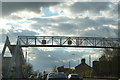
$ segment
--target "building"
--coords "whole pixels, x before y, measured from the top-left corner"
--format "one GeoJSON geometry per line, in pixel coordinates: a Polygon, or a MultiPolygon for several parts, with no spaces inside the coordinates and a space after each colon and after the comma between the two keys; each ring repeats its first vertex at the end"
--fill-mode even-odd
{"type": "Polygon", "coordinates": [[[90,66],[86,64],[85,59],[84,57],[82,60],[81,58],[81,64],[77,65],[75,68],[75,73],[79,74],[79,76],[84,77],[90,77],[91,71],[91,67],[90,66]],[[86,74],[87,72],[87,76],[86,74]]]}
{"type": "Polygon", "coordinates": [[[67,75],[73,73],[77,74],[81,77],[91,77],[92,72],[91,71],[91,67],[85,63],[85,59],[82,59],[81,62],[82,63],[78,65],[74,68],[64,68],[64,66],[57,67],[57,71],[59,72],[63,72],[67,74],[67,75]]]}
{"type": "Polygon", "coordinates": [[[68,75],[69,74],[74,72],[74,68],[66,68],[63,66],[59,66],[61,67],[57,67],[57,71],[59,72],[63,72],[68,75]]]}

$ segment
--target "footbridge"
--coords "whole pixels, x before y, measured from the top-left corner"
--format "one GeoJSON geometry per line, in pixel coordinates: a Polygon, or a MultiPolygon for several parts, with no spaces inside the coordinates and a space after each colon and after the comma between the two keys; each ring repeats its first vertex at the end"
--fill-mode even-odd
{"type": "Polygon", "coordinates": [[[120,48],[120,38],[111,38],[95,37],[75,37],[59,36],[18,36],[19,44],[21,47],[72,47],[87,48],[120,48]]]}

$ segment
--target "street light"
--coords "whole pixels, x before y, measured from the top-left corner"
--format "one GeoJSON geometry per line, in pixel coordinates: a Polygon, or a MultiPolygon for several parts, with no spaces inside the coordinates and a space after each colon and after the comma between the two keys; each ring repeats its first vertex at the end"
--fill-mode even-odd
{"type": "Polygon", "coordinates": [[[29,56],[30,54],[34,54],[36,53],[31,53],[27,51],[27,47],[26,49],[26,55],[25,53],[26,58],[26,62],[30,63],[29,62],[29,56]]]}

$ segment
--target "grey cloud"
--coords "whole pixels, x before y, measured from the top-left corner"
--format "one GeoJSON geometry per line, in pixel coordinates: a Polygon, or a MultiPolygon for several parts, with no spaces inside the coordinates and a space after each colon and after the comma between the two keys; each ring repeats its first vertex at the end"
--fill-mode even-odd
{"type": "Polygon", "coordinates": [[[53,29],[57,30],[58,33],[70,34],[74,34],[76,32],[74,32],[76,29],[76,25],[72,23],[64,23],[60,24],[60,25],[53,28],[53,29]]]}
{"type": "Polygon", "coordinates": [[[32,12],[40,13],[41,12],[40,9],[42,7],[49,7],[50,6],[59,4],[59,2],[3,2],[2,5],[2,14],[3,16],[10,15],[10,13],[23,10],[34,11],[32,12]]]}
{"type": "MultiPolygon", "coordinates": [[[[51,30],[52,33],[50,34],[55,35],[59,33],[59,35],[67,35],[65,34],[70,35],[68,34],[76,35],[77,32],[75,31],[79,30],[77,31],[81,30],[80,35],[86,36],[87,34],[84,33],[84,29],[92,27],[94,27],[96,30],[101,28],[98,28],[103,26],[103,24],[108,24],[117,25],[117,22],[115,21],[111,18],[107,18],[101,17],[99,19],[99,17],[95,20],[88,18],[90,17],[80,18],[76,17],[75,19],[67,17],[50,17],[48,18],[37,18],[27,19],[30,20],[38,22],[36,23],[31,25],[31,28],[37,30],[41,30],[39,31],[43,32],[43,34],[40,35],[43,35],[44,33],[48,33],[48,35],[51,30]],[[55,23],[59,25],[57,26],[51,25],[51,23],[55,23]],[[44,30],[43,28],[44,26],[44,30]]],[[[94,2],[78,2],[76,3],[75,3],[71,6],[73,7],[70,7],[71,10],[75,10],[76,8],[76,11],[80,12],[80,11],[82,12],[84,10],[84,11],[88,9],[87,8],[90,10],[96,10],[98,9],[98,11],[101,10],[105,10],[109,9],[108,5],[113,3],[103,2],[105,3],[101,2],[98,3],[94,2]],[[83,10],[79,10],[80,9],[83,8],[85,8],[83,10]],[[105,9],[103,8],[106,7],[105,9]],[[97,8],[97,9],[93,9],[96,8],[97,8]],[[100,6],[100,9],[99,8],[100,6]]],[[[94,34],[100,34],[98,33],[97,33],[92,30],[91,31],[91,35],[94,34]]],[[[35,34],[31,32],[30,36],[31,35],[34,35],[38,33],[35,33],[35,34]]],[[[34,5],[31,3],[32,6],[29,5],[28,7],[31,7],[35,5],[34,3],[34,5]]],[[[50,4],[49,5],[51,4],[49,3],[45,3],[44,5],[50,4]]],[[[30,33],[26,33],[28,31],[25,32],[26,34],[27,35],[30,33]]],[[[24,6],[20,9],[23,9],[24,7],[27,8],[24,6]]],[[[36,9],[36,7],[31,8],[34,9],[32,8],[36,9]]],[[[88,30],[88,34],[90,35],[89,32],[88,30]]],[[[52,4],[56,4],[58,3],[54,3],[52,4]]],[[[43,4],[41,4],[42,7],[43,4]]],[[[26,3],[23,4],[25,5],[26,3]]],[[[20,35],[22,34],[21,32],[20,35]]],[[[39,4],[38,2],[37,4],[39,4]]],[[[14,34],[16,34],[15,32],[14,34]]]]}
{"type": "Polygon", "coordinates": [[[65,17],[59,16],[61,17],[54,17],[42,18],[33,18],[28,20],[34,20],[38,22],[39,24],[39,22],[42,23],[46,23],[44,24],[49,23],[57,23],[66,22],[71,20],[73,19],[63,16],[65,17]]]}
{"type": "Polygon", "coordinates": [[[118,22],[114,20],[111,18],[100,17],[96,19],[97,22],[101,24],[107,24],[105,25],[110,24],[117,25],[118,22]]]}
{"type": "Polygon", "coordinates": [[[80,18],[75,21],[78,21],[78,27],[84,29],[88,27],[95,27],[96,28],[102,24],[100,23],[99,23],[95,20],[88,18],[90,17],[87,17],[83,18],[82,19],[80,18]]]}
{"type": "MultiPolygon", "coordinates": [[[[118,3],[117,9],[118,7],[118,13],[120,13],[120,0],[118,3]]],[[[118,14],[119,16],[120,19],[120,14],[118,14]]]]}
{"type": "MultiPolygon", "coordinates": [[[[42,12],[40,11],[40,7],[48,7],[56,5],[61,3],[62,5],[62,2],[3,2],[2,5],[2,10],[3,16],[6,15],[8,15],[13,12],[23,10],[25,9],[29,11],[33,11],[38,13],[42,12]]],[[[77,2],[75,3],[71,6],[69,7],[66,5],[60,6],[60,8],[67,9],[69,9],[71,12],[76,13],[80,13],[88,10],[89,11],[93,13],[99,13],[101,11],[105,11],[110,9],[109,5],[113,3],[107,2],[77,2]]]]}
{"type": "MultiPolygon", "coordinates": [[[[2,0],[3,2],[65,2],[65,1],[69,1],[69,0],[60,0],[60,1],[56,1],[56,0],[44,0],[44,1],[43,0],[20,0],[18,1],[18,0],[10,0],[8,1],[8,0],[2,0]]],[[[71,0],[70,1],[71,1],[71,0]]]]}
{"type": "Polygon", "coordinates": [[[37,24],[38,25],[33,24],[32,27],[34,29],[38,29],[42,31],[40,32],[49,33],[50,30],[51,31],[53,32],[50,34],[58,35],[56,34],[64,35],[68,34],[67,35],[71,34],[75,34],[75,32],[77,28],[76,24],[72,23],[65,23],[61,22],[63,23],[57,23],[59,24],[55,26],[50,24],[45,23],[47,24],[42,24],[42,25],[41,27],[41,23],[37,24]],[[44,26],[44,30],[43,28],[44,26]],[[49,31],[48,31],[48,30],[49,30],[49,31]]]}
{"type": "Polygon", "coordinates": [[[71,6],[70,5],[70,9],[68,10],[70,10],[74,13],[81,13],[85,11],[89,11],[93,13],[99,13],[101,11],[105,11],[110,9],[109,4],[113,4],[109,2],[77,2],[71,6]]]}
{"type": "MultiPolygon", "coordinates": [[[[59,32],[59,35],[70,35],[70,34],[74,35],[79,34],[81,37],[81,35],[84,36],[93,36],[94,34],[104,36],[108,36],[106,35],[110,33],[108,33],[105,35],[101,35],[102,33],[101,34],[102,30],[101,27],[103,27],[104,29],[103,24],[106,25],[110,25],[108,24],[115,26],[117,26],[117,21],[116,21],[111,18],[99,17],[95,19],[92,19],[88,17],[83,18],[79,18],[77,17],[74,19],[73,19],[66,17],[62,18],[64,17],[61,17],[57,18],[43,18],[45,19],[38,18],[34,18],[30,20],[37,21],[37,24],[33,24],[32,27],[34,29],[39,29],[44,32],[47,33],[50,31],[53,31],[51,32],[57,35],[59,32]],[[96,30],[90,30],[86,32],[85,30],[84,32],[85,29],[90,28],[92,27],[96,30]],[[55,26],[47,23],[56,23],[60,25],[56,26],[55,26]],[[101,33],[97,33],[100,31],[97,29],[101,29],[100,32],[101,33]],[[45,29],[42,29],[43,26],[45,29]],[[64,22],[69,22],[67,23],[64,22]]],[[[110,30],[109,26],[106,27],[108,28],[104,28],[108,30],[109,28],[110,30]]],[[[103,33],[105,34],[104,31],[103,33]]]]}
{"type": "Polygon", "coordinates": [[[103,37],[116,38],[118,37],[118,31],[116,29],[112,29],[108,27],[110,26],[101,26],[96,29],[97,30],[84,31],[82,35],[86,36],[89,37],[87,36],[92,37],[96,36],[99,37],[103,37]]]}
{"type": "Polygon", "coordinates": [[[40,28],[42,27],[42,25],[38,23],[34,23],[36,24],[32,24],[31,27],[33,29],[40,30],[44,30],[40,28]]]}
{"type": "Polygon", "coordinates": [[[30,20],[37,21],[37,23],[31,25],[32,29],[38,29],[42,31],[40,32],[49,33],[47,32],[52,31],[52,34],[61,33],[63,33],[60,35],[64,35],[64,33],[71,33],[75,30],[76,26],[74,23],[66,23],[64,22],[68,22],[72,20],[72,19],[65,17],[60,17],[56,18],[34,18],[30,20]],[[52,22],[54,24],[58,24],[58,26],[52,25],[52,22]]]}
{"type": "MultiPolygon", "coordinates": [[[[52,28],[60,30],[58,29],[62,30],[61,29],[67,30],[72,29],[74,28],[75,29],[78,28],[76,27],[80,25],[74,25],[77,24],[82,23],[86,24],[90,25],[90,21],[91,22],[93,23],[95,21],[88,19],[90,18],[86,18],[82,19],[78,18],[73,19],[66,17],[60,17],[56,18],[34,18],[30,20],[37,21],[37,25],[36,23],[32,25],[33,30],[35,28],[40,28],[41,25],[45,27],[46,26],[50,26],[52,28]],[[55,27],[51,25],[53,24],[50,23],[55,23],[60,25],[56,27],[55,27]],[[46,22],[47,22],[47,23],[46,24],[46,22]],[[89,21],[89,24],[88,23],[89,21]],[[73,26],[74,26],[74,27],[73,28],[73,26]]],[[[83,25],[82,27],[84,27],[83,25]]],[[[94,24],[95,24],[96,23],[94,23],[94,24]]],[[[88,27],[88,26],[87,25],[87,27],[88,27]]]]}
{"type": "Polygon", "coordinates": [[[10,37],[10,41],[13,43],[16,43],[18,35],[19,36],[32,36],[37,35],[37,33],[33,31],[25,30],[20,30],[20,32],[17,30],[13,31],[15,30],[8,30],[10,31],[5,34],[1,34],[2,36],[2,41],[5,41],[7,35],[8,36],[10,37]]]}

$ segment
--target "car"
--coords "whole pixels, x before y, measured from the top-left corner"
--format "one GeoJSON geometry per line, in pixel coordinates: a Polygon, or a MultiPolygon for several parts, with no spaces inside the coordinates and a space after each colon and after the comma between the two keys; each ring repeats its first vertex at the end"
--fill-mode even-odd
{"type": "Polygon", "coordinates": [[[30,79],[34,79],[34,75],[30,75],[29,78],[30,79]]]}
{"type": "Polygon", "coordinates": [[[47,75],[47,73],[43,75],[43,80],[46,80],[47,78],[48,73],[47,75]]]}
{"type": "Polygon", "coordinates": [[[68,80],[67,76],[62,72],[51,72],[53,73],[49,73],[47,76],[47,79],[45,80],[68,80]]]}
{"type": "Polygon", "coordinates": [[[79,75],[77,74],[69,74],[68,76],[68,80],[80,80],[79,75]]]}
{"type": "Polygon", "coordinates": [[[38,79],[42,80],[42,73],[38,73],[37,76],[38,79]]]}

